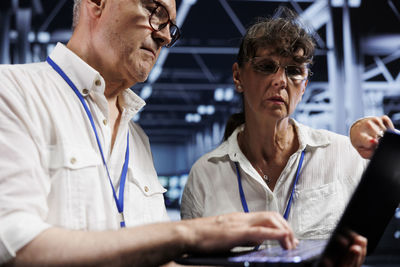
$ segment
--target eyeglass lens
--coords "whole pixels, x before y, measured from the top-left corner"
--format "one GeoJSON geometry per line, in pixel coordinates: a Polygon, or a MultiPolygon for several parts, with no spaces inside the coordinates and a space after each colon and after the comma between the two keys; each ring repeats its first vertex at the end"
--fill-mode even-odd
{"type": "MultiPolygon", "coordinates": [[[[280,66],[279,64],[272,60],[268,59],[255,57],[251,62],[252,63],[252,67],[257,71],[263,73],[267,75],[272,74],[277,72],[280,66]]],[[[307,75],[307,67],[305,66],[293,65],[288,65],[284,67],[286,75],[291,79],[294,80],[302,80],[306,79],[307,75]]]]}
{"type": "Polygon", "coordinates": [[[178,39],[180,34],[179,29],[176,25],[172,23],[169,17],[169,14],[165,7],[161,5],[158,5],[153,11],[150,18],[150,23],[154,30],[159,31],[163,29],[169,24],[170,24],[169,30],[170,30],[171,41],[167,46],[167,47],[171,47],[177,40],[178,39]]]}

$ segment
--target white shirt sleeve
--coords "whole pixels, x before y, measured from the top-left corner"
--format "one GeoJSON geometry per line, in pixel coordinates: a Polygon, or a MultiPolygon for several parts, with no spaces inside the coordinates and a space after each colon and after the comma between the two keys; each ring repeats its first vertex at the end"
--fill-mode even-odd
{"type": "Polygon", "coordinates": [[[204,190],[204,185],[201,184],[202,180],[205,180],[207,176],[203,171],[206,167],[199,167],[199,162],[197,162],[192,168],[189,174],[189,177],[186,184],[182,195],[181,206],[181,219],[190,219],[194,218],[203,217],[204,203],[205,194],[203,193],[205,189],[204,190]]]}
{"type": "Polygon", "coordinates": [[[40,146],[34,140],[35,136],[35,132],[32,128],[27,112],[23,109],[26,105],[18,93],[5,88],[6,84],[3,82],[0,88],[0,171],[0,265],[15,256],[16,251],[25,245],[41,232],[50,226],[44,221],[47,211],[47,207],[46,196],[50,187],[50,183],[47,175],[42,166],[42,159],[39,155],[40,146]]]}

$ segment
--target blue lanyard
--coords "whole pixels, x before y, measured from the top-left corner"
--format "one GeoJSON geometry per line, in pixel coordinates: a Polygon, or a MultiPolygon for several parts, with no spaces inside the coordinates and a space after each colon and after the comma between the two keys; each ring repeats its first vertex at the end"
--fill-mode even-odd
{"type": "Polygon", "coordinates": [[[118,211],[120,215],[120,226],[121,228],[125,227],[125,222],[123,213],[124,207],[124,190],[127,172],[129,159],[129,128],[127,135],[127,144],[125,156],[125,161],[122,169],[120,183],[119,198],[117,197],[109,172],[105,159],[100,141],[97,132],[92,115],[83,97],[77,88],[74,84],[58,65],[49,57],[47,57],[47,61],[53,68],[68,84],[73,90],[78,97],[84,108],[90,121],[93,130],[95,135],[96,139],[102,158],[103,163],[106,169],[109,180],[111,186],[113,191],[113,195],[118,211]]]}
{"type": "MultiPolygon", "coordinates": [[[[298,179],[300,175],[300,171],[302,166],[305,152],[305,148],[301,154],[301,155],[298,167],[296,173],[295,179],[287,205],[283,217],[287,220],[288,218],[292,203],[295,187],[297,183],[298,179]]],[[[249,212],[247,203],[245,195],[243,190],[239,168],[237,162],[235,162],[239,191],[240,196],[242,205],[244,212],[248,213],[249,212]]]]}

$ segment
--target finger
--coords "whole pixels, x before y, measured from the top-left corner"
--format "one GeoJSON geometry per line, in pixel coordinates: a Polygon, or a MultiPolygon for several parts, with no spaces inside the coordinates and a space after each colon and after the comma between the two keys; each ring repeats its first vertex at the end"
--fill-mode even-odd
{"type": "MultiPolygon", "coordinates": [[[[296,247],[298,241],[295,237],[293,232],[291,228],[285,219],[279,213],[275,212],[263,212],[262,214],[264,218],[264,220],[255,224],[266,227],[270,227],[274,229],[283,230],[287,232],[286,240],[281,244],[285,244],[284,248],[290,249],[296,247]]],[[[261,218],[255,213],[253,214],[258,217],[255,218],[261,218]]]]}
{"type": "Polygon", "coordinates": [[[378,143],[380,138],[383,137],[384,133],[387,129],[381,117],[374,117],[366,120],[364,122],[360,127],[360,132],[358,142],[355,142],[355,146],[358,147],[363,148],[370,149],[374,151],[378,143]]]}
{"type": "Polygon", "coordinates": [[[351,231],[349,234],[350,234],[352,245],[350,246],[349,253],[351,258],[353,258],[353,266],[361,266],[365,259],[367,251],[367,239],[364,237],[356,233],[351,231]]]}
{"type": "Polygon", "coordinates": [[[360,235],[356,235],[354,238],[354,245],[358,245],[361,249],[361,255],[363,259],[364,259],[367,253],[367,238],[364,237],[360,235]]]}
{"type": "Polygon", "coordinates": [[[353,145],[357,150],[362,149],[374,149],[376,145],[377,141],[376,137],[378,132],[381,131],[380,125],[380,119],[376,117],[365,118],[358,121],[351,127],[350,132],[350,138],[353,145]]]}
{"type": "Polygon", "coordinates": [[[386,129],[394,130],[395,128],[391,120],[387,115],[383,115],[381,118],[382,121],[386,129]]]}
{"type": "Polygon", "coordinates": [[[372,148],[367,149],[363,148],[357,147],[356,148],[358,152],[361,156],[362,157],[366,159],[367,159],[371,158],[375,150],[376,146],[379,143],[374,141],[375,146],[372,148]]]}
{"type": "Polygon", "coordinates": [[[250,219],[252,219],[252,223],[255,225],[266,226],[278,229],[283,229],[290,230],[290,226],[289,226],[284,218],[279,214],[275,212],[253,212],[255,213],[250,213],[254,216],[250,219]]]}
{"type": "Polygon", "coordinates": [[[276,229],[267,227],[259,226],[257,227],[253,227],[251,231],[247,233],[246,234],[246,235],[242,237],[247,240],[251,240],[252,243],[259,244],[263,242],[265,240],[277,240],[282,246],[283,247],[288,249],[291,245],[286,239],[288,235],[287,231],[283,229],[276,229]]]}
{"type": "Polygon", "coordinates": [[[296,247],[299,242],[295,237],[294,233],[287,221],[287,220],[284,219],[281,214],[274,212],[274,215],[276,216],[271,216],[278,221],[276,222],[280,224],[278,225],[284,228],[288,233],[286,240],[290,245],[289,249],[292,249],[296,247]]]}
{"type": "Polygon", "coordinates": [[[368,121],[366,129],[366,133],[373,138],[381,137],[382,136],[384,131],[387,129],[384,123],[380,117],[375,117],[368,121]]]}
{"type": "Polygon", "coordinates": [[[347,264],[344,266],[356,266],[354,267],[360,266],[363,261],[364,257],[362,255],[362,248],[358,245],[353,244],[349,249],[349,252],[347,256],[347,264]]]}

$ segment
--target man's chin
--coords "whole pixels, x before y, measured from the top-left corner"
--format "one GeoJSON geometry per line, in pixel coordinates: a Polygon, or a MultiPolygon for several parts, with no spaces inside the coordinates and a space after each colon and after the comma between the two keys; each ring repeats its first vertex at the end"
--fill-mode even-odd
{"type": "Polygon", "coordinates": [[[148,77],[150,73],[150,71],[144,71],[144,68],[140,69],[138,70],[140,71],[134,72],[130,72],[130,77],[132,81],[132,86],[137,83],[142,83],[146,81],[147,81],[148,77]]]}

